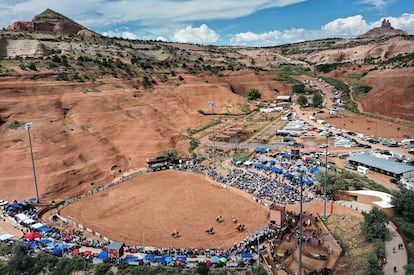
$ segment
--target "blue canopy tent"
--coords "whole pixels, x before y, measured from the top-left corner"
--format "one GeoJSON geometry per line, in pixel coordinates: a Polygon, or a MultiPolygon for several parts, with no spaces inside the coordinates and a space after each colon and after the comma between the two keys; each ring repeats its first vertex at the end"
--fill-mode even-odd
{"type": "Polygon", "coordinates": [[[282,169],[277,167],[272,167],[272,169],[271,170],[276,173],[280,173],[278,174],[282,173],[282,169]]]}
{"type": "Polygon", "coordinates": [[[41,239],[39,242],[42,244],[47,244],[53,241],[49,239],[41,239]]]}
{"type": "Polygon", "coordinates": [[[273,165],[277,162],[275,160],[271,159],[270,158],[269,162],[272,166],[273,165]]]}
{"type": "Polygon", "coordinates": [[[293,176],[294,175],[288,172],[284,172],[283,175],[284,177],[288,178],[292,178],[293,176]]]}
{"type": "Polygon", "coordinates": [[[134,256],[127,256],[129,257],[125,257],[122,261],[126,263],[133,262],[137,261],[138,257],[134,256]]]}
{"type": "Polygon", "coordinates": [[[289,190],[294,188],[292,187],[294,186],[289,185],[287,185],[287,187],[289,190]]]}
{"type": "Polygon", "coordinates": [[[264,170],[270,170],[270,167],[266,165],[263,165],[262,168],[264,170]]]}
{"type": "Polygon", "coordinates": [[[215,256],[212,256],[214,257],[210,257],[212,258],[210,259],[212,263],[218,263],[220,261],[219,257],[215,256]]]}
{"type": "Polygon", "coordinates": [[[263,168],[263,164],[259,163],[255,163],[252,165],[256,168],[261,169],[263,168]]]}
{"type": "Polygon", "coordinates": [[[144,260],[150,261],[154,259],[156,256],[155,254],[146,254],[144,258],[144,260]]]}
{"type": "Polygon", "coordinates": [[[38,231],[45,232],[49,232],[53,230],[51,227],[45,225],[37,228],[35,229],[38,231]]]}
{"type": "Polygon", "coordinates": [[[237,162],[236,160],[236,165],[238,166],[242,164],[242,161],[238,160],[237,162]]]}
{"type": "Polygon", "coordinates": [[[104,250],[100,252],[97,256],[97,258],[103,261],[104,262],[108,261],[109,259],[109,255],[108,250],[104,250]]]}
{"type": "Polygon", "coordinates": [[[312,167],[310,170],[312,173],[317,174],[319,173],[319,169],[316,167],[312,167]]]}
{"type": "Polygon", "coordinates": [[[23,206],[19,203],[15,202],[7,206],[7,210],[14,209],[15,208],[19,208],[23,206]]]}
{"type": "Polygon", "coordinates": [[[57,245],[56,248],[59,249],[63,250],[69,248],[69,245],[64,243],[57,245]]]}
{"type": "Polygon", "coordinates": [[[53,256],[62,256],[63,254],[62,249],[56,248],[55,247],[51,253],[53,256]]]}
{"type": "Polygon", "coordinates": [[[267,149],[258,147],[257,149],[256,147],[256,153],[267,153],[268,152],[267,149]]]}
{"type": "Polygon", "coordinates": [[[308,185],[312,185],[313,183],[313,181],[309,179],[304,181],[306,182],[305,183],[308,185]]]}
{"type": "Polygon", "coordinates": [[[164,263],[165,262],[165,258],[167,257],[164,256],[158,256],[153,259],[158,263],[164,263]]]}
{"type": "Polygon", "coordinates": [[[288,158],[292,157],[292,154],[288,153],[281,153],[281,156],[284,157],[290,157],[288,158]]]}
{"type": "Polygon", "coordinates": [[[165,262],[169,263],[172,262],[173,262],[173,257],[169,255],[165,256],[165,262]]]}
{"type": "Polygon", "coordinates": [[[253,257],[254,256],[250,253],[242,253],[241,257],[242,255],[242,258],[247,259],[252,259],[253,257]]]}
{"type": "Polygon", "coordinates": [[[28,241],[30,242],[27,242],[27,245],[28,247],[33,249],[38,247],[39,246],[36,242],[32,241],[28,241]]]}

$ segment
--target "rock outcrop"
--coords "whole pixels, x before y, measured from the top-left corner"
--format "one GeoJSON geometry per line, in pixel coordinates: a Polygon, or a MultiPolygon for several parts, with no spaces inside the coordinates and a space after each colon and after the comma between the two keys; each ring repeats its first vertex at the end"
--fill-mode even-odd
{"type": "Polygon", "coordinates": [[[389,21],[390,20],[384,19],[380,27],[374,28],[363,34],[357,37],[361,38],[380,37],[384,36],[403,35],[408,35],[405,31],[398,29],[394,29],[389,21]]]}
{"type": "Polygon", "coordinates": [[[46,9],[45,11],[34,17],[32,21],[19,21],[15,22],[7,27],[6,26],[6,30],[34,31],[47,32],[51,32],[69,34],[93,35],[97,34],[93,32],[65,16],[50,9],[46,9]]]}

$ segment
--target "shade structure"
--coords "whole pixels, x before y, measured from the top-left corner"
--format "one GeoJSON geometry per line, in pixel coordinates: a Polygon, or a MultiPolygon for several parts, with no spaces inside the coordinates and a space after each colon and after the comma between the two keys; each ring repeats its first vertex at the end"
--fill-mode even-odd
{"type": "Polygon", "coordinates": [[[63,254],[62,249],[56,248],[52,251],[51,255],[52,254],[54,256],[62,256],[63,254]]]}
{"type": "Polygon", "coordinates": [[[128,263],[129,262],[134,262],[139,258],[135,256],[128,256],[130,257],[126,257],[121,261],[126,262],[128,263]]]}
{"type": "MultiPolygon", "coordinates": [[[[106,249],[102,251],[97,255],[97,258],[103,261],[104,262],[108,261],[109,257],[108,249],[107,251],[106,249]]],[[[77,249],[74,250],[73,253],[74,254],[78,254],[74,252],[76,251],[75,250],[76,250],[80,251],[77,249]]]]}
{"type": "Polygon", "coordinates": [[[282,169],[277,167],[272,167],[272,169],[271,170],[276,173],[282,173],[282,169]]]}
{"type": "Polygon", "coordinates": [[[75,249],[71,252],[74,254],[79,254],[80,252],[80,250],[79,249],[75,249]]]}
{"type": "Polygon", "coordinates": [[[14,235],[7,233],[0,235],[0,241],[4,241],[14,238],[12,237],[16,237],[14,235]]]}
{"type": "Polygon", "coordinates": [[[69,248],[69,245],[67,244],[62,243],[62,244],[57,245],[56,248],[61,249],[61,250],[69,248]]]}
{"type": "Polygon", "coordinates": [[[23,235],[23,238],[30,239],[32,239],[41,238],[43,235],[37,232],[28,232],[30,233],[25,233],[27,234],[23,235]]]}
{"type": "Polygon", "coordinates": [[[146,254],[144,258],[144,260],[148,260],[149,261],[153,260],[156,256],[155,254],[146,254]]]}
{"type": "Polygon", "coordinates": [[[311,172],[315,174],[318,174],[319,173],[319,169],[316,167],[314,167],[310,169],[311,172]]]}
{"type": "Polygon", "coordinates": [[[305,183],[308,185],[312,185],[313,183],[313,181],[309,179],[304,181],[306,182],[305,183]]]}
{"type": "Polygon", "coordinates": [[[225,257],[219,257],[219,261],[223,263],[226,263],[227,262],[227,258],[225,257]]]}
{"type": "Polygon", "coordinates": [[[242,258],[247,259],[252,259],[253,257],[254,256],[250,253],[242,253],[241,257],[242,255],[242,258]]]}
{"type": "Polygon", "coordinates": [[[205,263],[206,263],[207,266],[211,266],[213,264],[211,260],[210,259],[206,259],[205,263]]]}
{"type": "Polygon", "coordinates": [[[28,243],[27,241],[27,245],[28,247],[33,249],[39,247],[39,245],[37,243],[33,241],[29,241],[28,243]]]}
{"type": "Polygon", "coordinates": [[[218,263],[220,261],[219,257],[215,256],[214,257],[210,257],[212,258],[210,259],[212,263],[218,263]]]}
{"type": "Polygon", "coordinates": [[[42,244],[46,244],[52,242],[52,240],[48,239],[41,239],[39,242],[42,244]]]}
{"type": "Polygon", "coordinates": [[[49,232],[53,230],[51,227],[44,225],[35,229],[38,231],[45,232],[49,232]]]}
{"type": "Polygon", "coordinates": [[[187,261],[187,257],[183,256],[177,256],[175,260],[177,262],[185,263],[187,261]]]}
{"type": "Polygon", "coordinates": [[[172,262],[174,261],[172,260],[174,260],[172,256],[168,255],[166,256],[165,257],[165,262],[169,263],[172,262]]]}
{"type": "Polygon", "coordinates": [[[153,259],[158,263],[162,263],[165,262],[165,256],[158,256],[153,259]]]}

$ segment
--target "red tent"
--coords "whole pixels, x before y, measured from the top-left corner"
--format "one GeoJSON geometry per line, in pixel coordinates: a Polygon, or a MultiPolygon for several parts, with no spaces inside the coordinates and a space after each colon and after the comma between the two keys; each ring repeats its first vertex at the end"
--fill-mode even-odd
{"type": "Polygon", "coordinates": [[[41,238],[43,235],[37,232],[28,232],[30,233],[25,233],[27,234],[23,235],[23,238],[30,239],[32,239],[41,238]]]}

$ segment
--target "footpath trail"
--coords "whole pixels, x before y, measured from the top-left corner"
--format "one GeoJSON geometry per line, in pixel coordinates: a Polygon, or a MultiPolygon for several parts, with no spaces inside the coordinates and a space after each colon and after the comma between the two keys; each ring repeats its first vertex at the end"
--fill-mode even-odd
{"type": "MultiPolygon", "coordinates": [[[[408,262],[407,252],[405,248],[399,249],[399,244],[403,244],[403,240],[397,231],[395,225],[390,222],[387,226],[390,232],[391,239],[384,242],[385,247],[385,251],[387,263],[384,265],[383,270],[386,275],[391,274],[395,274],[404,275],[405,273],[404,267],[408,262]],[[394,272],[394,267],[396,267],[396,272],[394,272]]],[[[353,201],[341,201],[340,204],[349,207],[363,211],[367,212],[371,210],[371,206],[353,201]]]]}
{"type": "Polygon", "coordinates": [[[385,242],[385,250],[387,259],[387,263],[385,264],[383,269],[385,274],[401,274],[401,275],[405,274],[405,269],[404,271],[403,266],[407,264],[408,260],[407,256],[407,252],[404,246],[400,249],[398,245],[403,244],[403,240],[396,230],[395,226],[389,223],[388,228],[391,234],[391,240],[385,242]],[[397,272],[394,271],[394,267],[396,267],[397,272]],[[395,248],[395,253],[394,251],[395,248]]]}

